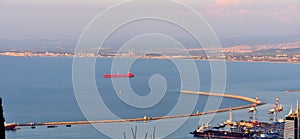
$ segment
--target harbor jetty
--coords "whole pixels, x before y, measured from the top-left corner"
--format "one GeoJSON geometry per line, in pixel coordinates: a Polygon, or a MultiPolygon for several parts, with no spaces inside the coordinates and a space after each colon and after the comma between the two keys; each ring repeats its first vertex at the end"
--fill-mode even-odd
{"type": "Polygon", "coordinates": [[[256,99],[251,98],[249,97],[236,95],[228,94],[219,93],[205,92],[197,92],[191,91],[183,90],[180,92],[187,94],[194,94],[201,95],[212,96],[223,97],[237,99],[247,101],[253,103],[261,104],[262,103],[259,99],[256,103],[256,99]]]}
{"type": "MultiPolygon", "coordinates": [[[[253,104],[247,104],[249,105],[244,105],[240,106],[225,108],[214,110],[204,112],[200,112],[189,114],[185,114],[169,116],[165,116],[149,117],[145,116],[140,118],[120,119],[112,120],[105,120],[85,121],[71,121],[51,122],[45,122],[33,123],[29,123],[17,124],[17,126],[32,126],[30,127],[37,126],[44,126],[63,125],[69,126],[71,125],[90,124],[96,124],[113,123],[130,122],[149,121],[155,120],[170,119],[179,118],[190,117],[194,117],[209,114],[225,112],[249,108],[253,107],[253,104]]],[[[181,93],[188,94],[204,95],[209,96],[224,97],[237,99],[244,100],[249,102],[254,103],[257,105],[262,105],[266,103],[264,103],[255,99],[243,96],[234,95],[228,94],[222,94],[207,92],[196,92],[192,91],[182,90],[181,93]]]]}

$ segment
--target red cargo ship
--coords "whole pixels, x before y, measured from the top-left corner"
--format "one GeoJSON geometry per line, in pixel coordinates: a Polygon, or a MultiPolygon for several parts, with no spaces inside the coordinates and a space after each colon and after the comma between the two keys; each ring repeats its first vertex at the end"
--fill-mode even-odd
{"type": "Polygon", "coordinates": [[[134,74],[130,72],[127,74],[104,74],[104,78],[118,78],[127,77],[131,78],[134,77],[134,74]]]}

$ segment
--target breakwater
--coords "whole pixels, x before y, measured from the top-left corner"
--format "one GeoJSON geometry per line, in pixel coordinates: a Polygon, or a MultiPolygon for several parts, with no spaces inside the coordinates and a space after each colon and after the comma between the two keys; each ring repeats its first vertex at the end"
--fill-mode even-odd
{"type": "MultiPolygon", "coordinates": [[[[253,104],[249,104],[247,105],[237,106],[235,107],[225,108],[214,110],[203,112],[199,112],[190,114],[186,114],[169,116],[165,116],[149,117],[145,116],[140,118],[120,119],[112,120],[105,120],[85,121],[70,121],[50,122],[29,123],[17,124],[19,126],[40,126],[47,125],[45,126],[58,125],[69,125],[88,124],[96,124],[113,123],[130,122],[149,121],[155,120],[170,119],[178,118],[191,117],[199,116],[208,114],[224,112],[238,110],[243,109],[250,108],[254,105],[253,104]]],[[[211,96],[224,97],[238,99],[247,101],[253,103],[257,103],[257,105],[262,105],[266,103],[264,103],[255,99],[243,96],[234,95],[230,94],[222,94],[206,92],[198,92],[182,90],[181,93],[187,94],[202,95],[211,96]]]]}
{"type": "Polygon", "coordinates": [[[244,96],[243,96],[228,94],[215,93],[209,92],[198,92],[183,90],[180,92],[187,94],[195,94],[200,95],[213,96],[222,97],[231,98],[247,101],[253,103],[257,103],[258,104],[263,103],[259,100],[256,102],[256,99],[244,96]]]}

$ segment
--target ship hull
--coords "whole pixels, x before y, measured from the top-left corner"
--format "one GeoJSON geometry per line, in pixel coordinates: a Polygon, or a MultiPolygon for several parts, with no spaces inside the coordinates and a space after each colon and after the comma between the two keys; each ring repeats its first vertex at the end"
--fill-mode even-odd
{"type": "Polygon", "coordinates": [[[9,125],[5,125],[5,130],[16,130],[16,126],[18,125],[14,124],[7,124],[9,125]]]}
{"type": "Polygon", "coordinates": [[[134,77],[134,74],[133,73],[129,73],[127,74],[104,74],[104,78],[130,78],[134,77]]]}

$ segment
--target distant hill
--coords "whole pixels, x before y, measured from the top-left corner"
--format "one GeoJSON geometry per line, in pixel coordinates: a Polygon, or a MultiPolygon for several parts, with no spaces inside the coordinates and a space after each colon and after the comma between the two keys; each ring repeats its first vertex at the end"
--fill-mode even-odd
{"type": "MultiPolygon", "coordinates": [[[[74,52],[74,50],[76,46],[77,40],[6,40],[0,39],[0,51],[14,50],[17,51],[49,51],[70,52],[74,52]]],[[[300,35],[288,35],[284,36],[260,36],[240,37],[228,38],[224,37],[220,37],[219,39],[222,46],[223,47],[228,47],[240,45],[246,45],[250,46],[270,44],[278,44],[283,43],[300,41],[300,35]]],[[[110,39],[104,44],[106,49],[106,50],[113,51],[118,50],[118,46],[122,45],[122,43],[126,42],[126,36],[125,38],[119,37],[121,38],[116,38],[110,39]]],[[[194,41],[190,39],[186,39],[182,38],[185,47],[188,48],[193,48],[197,45],[194,41]]]]}
{"type": "Polygon", "coordinates": [[[70,52],[74,51],[76,45],[76,41],[74,40],[0,40],[0,51],[10,50],[21,51],[61,51],[70,52]]]}
{"type": "Polygon", "coordinates": [[[246,45],[253,46],[258,45],[275,44],[286,43],[291,42],[295,42],[300,41],[300,35],[285,35],[281,36],[255,36],[243,37],[225,38],[220,38],[220,41],[223,47],[227,47],[239,45],[246,45]]]}

